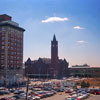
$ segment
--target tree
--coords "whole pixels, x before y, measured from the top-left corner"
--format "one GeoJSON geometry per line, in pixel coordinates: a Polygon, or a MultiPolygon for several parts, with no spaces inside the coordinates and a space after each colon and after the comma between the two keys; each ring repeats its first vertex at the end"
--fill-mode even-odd
{"type": "Polygon", "coordinates": [[[84,79],[81,84],[81,88],[89,87],[90,86],[89,82],[85,82],[84,79]]]}

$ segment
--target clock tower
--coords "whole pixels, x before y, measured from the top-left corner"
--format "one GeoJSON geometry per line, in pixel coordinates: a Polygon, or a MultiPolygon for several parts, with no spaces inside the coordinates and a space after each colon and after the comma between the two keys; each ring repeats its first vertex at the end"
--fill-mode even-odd
{"type": "Polygon", "coordinates": [[[56,75],[57,75],[58,71],[58,40],[57,42],[56,37],[54,33],[53,40],[51,42],[51,66],[53,69],[53,74],[56,75]]]}

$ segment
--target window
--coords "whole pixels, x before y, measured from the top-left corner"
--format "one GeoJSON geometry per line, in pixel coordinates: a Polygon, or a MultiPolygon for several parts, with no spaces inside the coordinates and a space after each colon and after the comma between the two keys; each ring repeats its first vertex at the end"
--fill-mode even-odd
{"type": "Polygon", "coordinates": [[[11,37],[15,36],[13,35],[15,34],[11,33],[11,37]]]}
{"type": "Polygon", "coordinates": [[[15,54],[13,53],[15,52],[11,52],[11,55],[15,54]]]}
{"type": "Polygon", "coordinates": [[[2,46],[2,49],[5,49],[5,46],[2,46]]]}
{"type": "Polygon", "coordinates": [[[6,44],[4,43],[6,42],[2,41],[2,45],[6,44]]]}
{"type": "Polygon", "coordinates": [[[4,60],[1,60],[1,64],[4,64],[4,60]]]}
{"type": "Polygon", "coordinates": [[[11,41],[14,42],[14,40],[15,39],[11,38],[11,41]]]}
{"type": "Polygon", "coordinates": [[[11,59],[13,59],[13,56],[11,56],[11,59]]]}
{"type": "Polygon", "coordinates": [[[14,61],[10,61],[11,65],[13,62],[14,61]]]}
{"type": "Polygon", "coordinates": [[[5,32],[2,32],[2,36],[5,36],[5,32]]]}
{"type": "Polygon", "coordinates": [[[1,54],[4,54],[6,52],[3,50],[1,50],[1,54]]]}
{"type": "Polygon", "coordinates": [[[13,43],[10,44],[13,46],[13,43]]]}
{"type": "Polygon", "coordinates": [[[75,70],[76,73],[80,72],[78,71],[80,70],[75,70]]]}
{"type": "Polygon", "coordinates": [[[2,54],[1,59],[4,59],[4,56],[2,54]]]}
{"type": "Polygon", "coordinates": [[[5,37],[2,37],[2,40],[5,40],[5,37]]]}
{"type": "Polygon", "coordinates": [[[8,41],[8,44],[10,44],[10,41],[8,41]]]}
{"type": "Polygon", "coordinates": [[[6,28],[4,27],[2,27],[2,31],[6,31],[6,28]]]}
{"type": "Polygon", "coordinates": [[[13,50],[13,47],[11,47],[11,50],[13,50]]]}

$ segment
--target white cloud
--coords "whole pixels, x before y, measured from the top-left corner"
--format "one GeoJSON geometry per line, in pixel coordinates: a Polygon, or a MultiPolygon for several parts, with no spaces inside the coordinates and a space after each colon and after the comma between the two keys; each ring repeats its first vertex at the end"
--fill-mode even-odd
{"type": "Polygon", "coordinates": [[[69,19],[65,17],[64,18],[58,17],[50,17],[46,19],[41,21],[43,23],[53,22],[64,21],[68,21],[69,19]]]}
{"type": "Polygon", "coordinates": [[[77,41],[77,43],[84,44],[82,43],[86,43],[86,41],[80,40],[81,41],[77,41]]]}
{"type": "Polygon", "coordinates": [[[83,27],[77,26],[72,27],[75,29],[81,30],[79,29],[85,29],[83,27]]]}

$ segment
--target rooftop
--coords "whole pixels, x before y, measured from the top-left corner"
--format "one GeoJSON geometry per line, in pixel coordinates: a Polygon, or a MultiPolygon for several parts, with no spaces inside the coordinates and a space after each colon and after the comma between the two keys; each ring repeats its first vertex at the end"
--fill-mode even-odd
{"type": "Polygon", "coordinates": [[[9,26],[20,30],[25,31],[25,29],[24,29],[20,27],[19,28],[19,24],[13,21],[12,22],[12,17],[5,14],[1,15],[0,16],[0,26],[9,26]]]}

